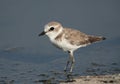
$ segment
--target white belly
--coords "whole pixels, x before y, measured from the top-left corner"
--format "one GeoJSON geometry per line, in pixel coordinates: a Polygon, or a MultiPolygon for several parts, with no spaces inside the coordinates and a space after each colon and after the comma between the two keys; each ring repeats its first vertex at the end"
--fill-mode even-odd
{"type": "Polygon", "coordinates": [[[57,47],[65,51],[73,50],[71,51],[73,51],[81,47],[83,46],[80,46],[72,45],[66,40],[59,41],[53,40],[50,41],[57,47]]]}

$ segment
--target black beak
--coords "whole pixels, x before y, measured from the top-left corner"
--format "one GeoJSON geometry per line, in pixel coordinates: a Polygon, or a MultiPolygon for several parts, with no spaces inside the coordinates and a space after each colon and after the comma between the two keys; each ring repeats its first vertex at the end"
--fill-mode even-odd
{"type": "Polygon", "coordinates": [[[42,31],[44,32],[41,32],[38,36],[46,35],[44,34],[47,32],[42,31]]]}

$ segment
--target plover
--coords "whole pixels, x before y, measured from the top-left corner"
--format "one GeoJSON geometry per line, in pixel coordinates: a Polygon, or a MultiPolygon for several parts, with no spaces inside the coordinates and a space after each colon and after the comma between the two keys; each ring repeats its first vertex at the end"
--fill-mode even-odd
{"type": "Polygon", "coordinates": [[[75,61],[74,57],[73,52],[79,48],[84,47],[90,44],[98,41],[105,40],[105,37],[99,36],[88,35],[78,30],[70,28],[63,27],[61,24],[61,23],[53,21],[45,25],[44,30],[43,32],[39,34],[39,36],[46,35],[48,36],[52,44],[56,46],[58,48],[69,53],[69,60],[68,60],[66,65],[64,69],[64,71],[67,71],[69,68],[69,72],[72,72],[74,65],[75,61]]]}

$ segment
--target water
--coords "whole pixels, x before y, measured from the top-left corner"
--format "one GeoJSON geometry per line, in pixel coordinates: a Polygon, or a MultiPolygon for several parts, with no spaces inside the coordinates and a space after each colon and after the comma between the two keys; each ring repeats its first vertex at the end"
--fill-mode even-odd
{"type": "MultiPolygon", "coordinates": [[[[64,73],[63,70],[64,67],[66,63],[68,56],[68,54],[63,52],[59,50],[54,50],[57,51],[51,54],[42,54],[38,52],[36,53],[28,53],[31,49],[28,50],[24,48],[17,47],[13,49],[12,47],[10,48],[9,48],[1,50],[0,55],[0,74],[1,80],[12,81],[17,84],[22,83],[33,83],[40,82],[40,80],[45,79],[49,79],[51,82],[50,78],[54,78],[55,80],[53,81],[60,79],[58,80],[62,80],[66,78],[64,73]]],[[[73,74],[78,76],[81,75],[96,75],[111,74],[120,73],[120,59],[119,55],[120,45],[120,38],[116,38],[116,39],[109,40],[109,39],[103,42],[100,42],[93,45],[87,46],[89,47],[82,48],[75,52],[75,56],[76,62],[74,69],[74,73],[73,74]]]]}
{"type": "Polygon", "coordinates": [[[63,72],[64,67],[68,58],[68,54],[54,47],[50,43],[47,37],[38,37],[38,34],[43,31],[43,28],[46,23],[52,20],[56,20],[62,22],[63,26],[68,27],[72,27],[82,31],[88,34],[99,35],[106,36],[107,40],[100,42],[94,44],[80,49],[75,52],[75,56],[76,62],[73,75],[75,76],[84,75],[88,75],[111,74],[120,73],[120,35],[119,31],[120,23],[119,25],[120,20],[119,1],[111,1],[113,0],[105,1],[68,1],[56,1],[52,2],[46,1],[31,1],[33,0],[25,1],[11,1],[0,1],[0,38],[0,83],[4,83],[8,82],[12,84],[24,84],[22,83],[31,84],[35,84],[39,82],[44,79],[49,81],[56,82],[66,79],[66,75],[63,72]]]}

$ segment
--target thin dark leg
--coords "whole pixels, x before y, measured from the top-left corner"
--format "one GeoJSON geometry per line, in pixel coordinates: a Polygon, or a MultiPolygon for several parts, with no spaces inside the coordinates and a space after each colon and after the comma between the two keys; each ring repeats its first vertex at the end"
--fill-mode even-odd
{"type": "Polygon", "coordinates": [[[68,60],[66,65],[64,69],[65,73],[66,72],[69,64],[70,63],[69,60],[68,60]]]}
{"type": "MultiPolygon", "coordinates": [[[[66,72],[68,67],[70,63],[70,55],[69,58],[64,69],[65,73],[66,72]]],[[[67,52],[70,54],[70,51],[67,52]]]]}
{"type": "Polygon", "coordinates": [[[72,72],[74,66],[75,60],[73,55],[73,51],[71,51],[70,54],[71,65],[70,68],[70,72],[72,72]]]}

